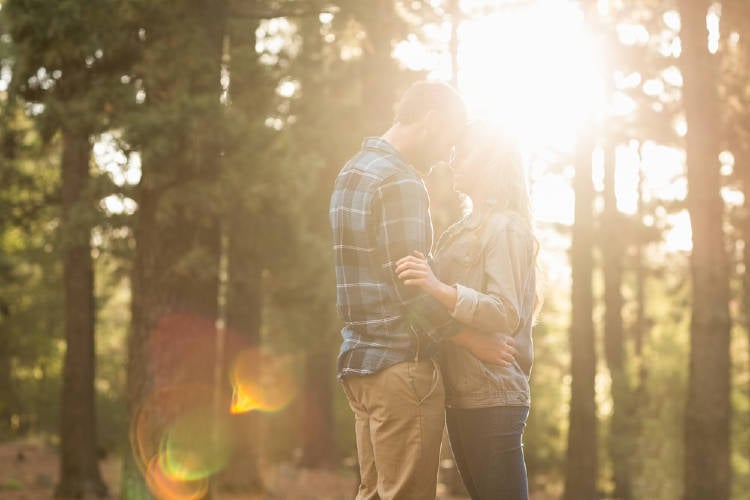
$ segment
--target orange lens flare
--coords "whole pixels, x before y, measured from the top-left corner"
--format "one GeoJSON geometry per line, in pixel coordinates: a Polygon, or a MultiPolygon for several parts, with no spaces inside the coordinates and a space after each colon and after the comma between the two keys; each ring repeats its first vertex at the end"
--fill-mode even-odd
{"type": "Polygon", "coordinates": [[[288,358],[277,358],[248,347],[246,340],[230,331],[217,331],[214,322],[193,315],[169,314],[159,320],[151,336],[148,356],[149,392],[139,403],[132,417],[129,434],[132,453],[152,495],[160,500],[190,500],[203,498],[208,492],[210,479],[227,465],[238,439],[236,421],[231,415],[248,412],[252,410],[270,412],[282,409],[295,397],[297,391],[292,364],[288,358]],[[230,396],[227,378],[231,381],[232,392],[230,396]]]}
{"type": "Polygon", "coordinates": [[[206,494],[210,477],[224,468],[233,451],[229,416],[225,405],[221,405],[221,412],[217,411],[212,400],[212,386],[196,384],[184,384],[158,389],[139,406],[131,423],[130,434],[131,448],[135,459],[150,491],[157,499],[176,500],[188,500],[202,497],[206,494]]]}
{"type": "Polygon", "coordinates": [[[228,460],[231,449],[227,422],[223,419],[217,419],[205,410],[201,410],[179,418],[173,424],[165,435],[161,447],[160,454],[164,471],[168,473],[171,478],[183,481],[194,481],[207,478],[222,469],[228,460]]]}
{"type": "Polygon", "coordinates": [[[184,481],[172,478],[162,467],[162,462],[158,456],[154,456],[147,465],[145,477],[148,488],[155,497],[160,500],[198,500],[202,498],[207,494],[209,486],[209,479],[205,478],[194,481],[184,481]]]}
{"type": "Polygon", "coordinates": [[[293,372],[291,360],[287,358],[280,358],[261,353],[256,349],[247,349],[239,353],[233,361],[230,376],[233,392],[230,411],[233,415],[251,411],[274,412],[283,408],[297,395],[297,386],[293,372]]]}

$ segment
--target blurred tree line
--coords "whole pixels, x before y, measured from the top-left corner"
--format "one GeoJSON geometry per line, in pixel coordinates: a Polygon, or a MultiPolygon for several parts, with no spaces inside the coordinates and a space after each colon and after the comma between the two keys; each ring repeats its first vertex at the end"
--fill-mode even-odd
{"type": "MultiPolygon", "coordinates": [[[[107,495],[96,460],[106,451],[123,455],[121,498],[149,498],[133,430],[148,400],[176,402],[149,408],[150,416],[163,423],[198,400],[228,408],[233,394],[226,378],[236,349],[256,349],[286,358],[298,386],[294,401],[278,412],[232,415],[230,433],[240,445],[214,482],[220,488],[251,492],[264,490],[258,462],[291,460],[303,467],[342,467],[354,453],[352,418],[334,377],[339,338],[327,210],[332,179],[365,136],[381,134],[389,125],[395,100],[410,83],[426,76],[392,57],[397,43],[413,39],[451,55],[455,81],[459,23],[497,10],[523,8],[523,2],[229,0],[123,1],[3,0],[0,6],[0,438],[8,440],[43,434],[60,452],[57,498],[107,495]],[[451,23],[452,41],[432,40],[423,25],[451,23]]],[[[547,283],[545,309],[535,333],[534,403],[525,437],[531,490],[571,499],[743,499],[750,490],[750,261],[748,200],[750,148],[750,89],[748,82],[750,7],[742,0],[580,1],[585,27],[596,42],[605,102],[626,97],[634,103],[630,113],[589,114],[579,126],[574,154],[551,152],[544,174],[565,177],[575,191],[575,223],[539,225],[541,241],[562,240],[562,248],[545,248],[542,253],[569,253],[570,274],[547,283]],[[686,168],[673,182],[686,184],[687,197],[662,197],[647,190],[648,151],[660,147],[684,151],[686,168]],[[624,150],[634,151],[640,162],[634,215],[618,209],[618,164],[624,150]],[[664,243],[672,215],[686,211],[691,215],[692,252],[672,250],[664,243]],[[706,17],[720,21],[721,36],[713,47],[706,17]],[[742,194],[741,203],[729,203],[727,192],[742,194]],[[627,38],[633,30],[647,36],[627,38]]],[[[461,215],[445,171],[428,178],[437,232],[461,215]]]]}

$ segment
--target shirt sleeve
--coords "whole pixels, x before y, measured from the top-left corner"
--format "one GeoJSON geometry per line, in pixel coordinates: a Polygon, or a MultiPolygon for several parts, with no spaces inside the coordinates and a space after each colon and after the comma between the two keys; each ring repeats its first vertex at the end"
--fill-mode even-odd
{"type": "Polygon", "coordinates": [[[456,305],[451,314],[454,318],[464,324],[482,331],[502,333],[514,335],[520,327],[520,313],[523,294],[532,260],[532,249],[528,238],[521,233],[506,228],[497,232],[489,240],[484,252],[485,291],[483,292],[456,283],[457,297],[456,305]]]}
{"type": "Polygon", "coordinates": [[[429,209],[429,200],[425,186],[419,179],[405,178],[394,178],[386,181],[378,189],[375,195],[373,205],[373,213],[376,218],[376,236],[377,254],[381,268],[392,295],[391,299],[402,305],[404,317],[416,333],[438,341],[457,332],[458,325],[452,318],[450,312],[431,296],[425,293],[418,287],[404,285],[395,272],[396,262],[417,250],[428,256],[432,244],[433,234],[429,209]]]}

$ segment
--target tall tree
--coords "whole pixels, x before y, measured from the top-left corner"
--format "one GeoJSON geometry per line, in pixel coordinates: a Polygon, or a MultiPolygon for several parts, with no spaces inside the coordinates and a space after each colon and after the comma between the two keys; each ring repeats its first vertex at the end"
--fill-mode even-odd
{"type": "MultiPolygon", "coordinates": [[[[266,124],[266,119],[274,113],[279,103],[275,92],[278,72],[260,61],[262,54],[256,50],[256,33],[261,23],[259,18],[238,14],[229,17],[226,27],[225,63],[229,77],[225,116],[228,123],[224,145],[224,161],[222,166],[221,187],[225,201],[223,216],[227,259],[226,325],[228,331],[239,337],[243,348],[259,351],[262,347],[261,337],[262,317],[265,296],[262,277],[273,258],[273,249],[278,248],[281,238],[274,237],[284,225],[279,219],[279,212],[286,209],[279,201],[283,192],[276,143],[279,132],[266,124]],[[267,186],[263,191],[257,186],[267,186]]],[[[264,489],[259,467],[259,414],[252,411],[233,416],[235,437],[238,443],[232,461],[222,475],[220,487],[249,494],[261,493],[264,489]]],[[[231,363],[231,352],[226,351],[225,363],[231,363]]],[[[256,366],[255,371],[261,373],[263,366],[256,366]]]]}
{"type": "MultiPolygon", "coordinates": [[[[306,316],[316,318],[315,336],[306,331],[300,342],[304,350],[304,369],[300,418],[301,422],[302,462],[304,466],[333,465],[338,458],[333,427],[334,372],[337,338],[335,311],[327,306],[334,304],[331,293],[335,288],[328,270],[332,257],[329,253],[330,241],[327,218],[328,196],[336,165],[343,161],[342,146],[353,142],[349,133],[360,129],[359,116],[345,112],[336,116],[349,116],[352,128],[345,131],[332,115],[320,114],[320,109],[340,107],[343,102],[339,78],[342,74],[354,70],[348,64],[342,67],[337,48],[324,42],[321,22],[312,16],[299,19],[299,31],[302,43],[301,49],[292,69],[300,84],[300,99],[292,104],[291,113],[298,119],[289,129],[289,143],[292,156],[310,167],[310,171],[298,173],[299,178],[310,183],[311,188],[303,193],[298,206],[304,213],[296,226],[295,252],[304,263],[301,269],[301,293],[291,294],[286,290],[276,297],[300,305],[306,316]],[[318,149],[314,145],[324,143],[337,134],[341,134],[333,147],[318,149]],[[310,260],[310,248],[317,248],[315,255],[327,255],[331,258],[310,260]]],[[[328,24],[327,29],[348,29],[341,13],[328,24]]],[[[356,88],[357,80],[351,79],[352,88],[356,88]]],[[[347,97],[351,99],[356,93],[349,91],[347,97]]]]}
{"type": "MultiPolygon", "coordinates": [[[[750,62],[750,5],[740,0],[728,0],[722,3],[722,31],[730,35],[723,37],[722,49],[722,106],[727,124],[725,141],[727,148],[734,156],[733,174],[734,186],[744,194],[742,205],[733,211],[732,226],[735,230],[737,242],[742,241],[741,252],[736,268],[740,281],[740,300],[741,308],[739,318],[744,327],[747,348],[745,360],[750,360],[750,87],[748,81],[750,62]]],[[[745,407],[745,412],[737,411],[733,419],[733,430],[742,429],[738,434],[732,436],[736,452],[746,460],[750,458],[750,414],[746,405],[736,404],[735,409],[745,407]]],[[[735,368],[740,370],[736,380],[747,380],[741,389],[747,399],[750,400],[750,380],[747,376],[748,365],[743,366],[735,361],[735,368]]],[[[733,491],[743,491],[750,487],[750,475],[746,474],[733,477],[733,491]]]]}
{"type": "Polygon", "coordinates": [[[573,226],[570,256],[572,272],[570,342],[571,397],[567,453],[566,458],[564,499],[569,500],[593,500],[597,498],[596,487],[598,461],[596,404],[595,399],[595,374],[596,368],[595,333],[592,315],[593,309],[593,293],[592,284],[593,262],[592,247],[594,242],[593,213],[592,153],[594,144],[591,121],[582,126],[576,149],[574,186],[575,196],[575,222],[573,226]]]}
{"type": "Polygon", "coordinates": [[[615,190],[615,175],[616,171],[614,147],[611,143],[605,144],[604,167],[604,211],[602,215],[601,244],[603,262],[605,315],[604,320],[604,345],[605,357],[610,374],[612,387],[613,411],[608,436],[608,450],[613,466],[613,474],[615,485],[614,496],[625,500],[632,499],[631,484],[631,474],[629,464],[632,454],[629,444],[634,440],[628,424],[632,415],[630,408],[630,389],[625,364],[625,354],[624,331],[622,314],[623,300],[622,291],[623,263],[625,244],[622,237],[623,219],[618,211],[615,190]]]}
{"type": "MultiPolygon", "coordinates": [[[[582,119],[578,129],[574,161],[575,173],[573,184],[575,196],[574,219],[571,237],[570,258],[572,278],[571,287],[571,317],[569,337],[570,347],[571,392],[570,411],[565,470],[564,500],[593,500],[597,498],[598,449],[595,389],[596,359],[596,344],[593,317],[593,259],[592,248],[594,244],[592,160],[596,137],[593,112],[587,111],[582,119]]],[[[595,4],[588,1],[584,6],[584,24],[589,30],[594,24],[595,4]]]]}
{"type": "Polygon", "coordinates": [[[720,177],[718,157],[720,150],[718,84],[718,59],[709,52],[706,18],[711,2],[707,0],[680,1],[682,52],[680,62],[684,80],[684,104],[688,130],[686,140],[688,189],[687,202],[691,220],[693,248],[691,258],[692,292],[693,298],[690,331],[690,353],[688,398],[685,416],[685,445],[684,498],[688,500],[709,498],[720,500],[729,498],[731,473],[730,462],[730,332],[728,266],[722,221],[724,209],[720,191],[720,177]]]}
{"type": "Polygon", "coordinates": [[[91,216],[86,214],[92,210],[93,201],[87,193],[91,154],[88,130],[72,126],[64,126],[63,133],[62,179],[63,239],[63,279],[64,283],[66,348],[64,365],[61,425],[61,480],[56,491],[56,498],[87,498],[91,496],[103,497],[108,494],[99,473],[96,445],[96,429],[94,379],[95,368],[93,263],[91,255],[91,216]]]}
{"type": "MultiPolygon", "coordinates": [[[[132,299],[132,322],[128,345],[127,400],[131,422],[136,422],[140,410],[155,390],[169,390],[187,383],[210,383],[213,378],[213,363],[194,365],[183,357],[195,346],[191,339],[206,347],[204,355],[214,359],[213,326],[218,316],[218,273],[220,253],[220,231],[216,182],[219,172],[222,131],[220,95],[222,49],[226,18],[226,3],[204,0],[185,0],[178,3],[133,2],[130,14],[139,25],[142,55],[134,71],[140,104],[128,121],[126,142],[142,156],[142,175],[135,195],[138,206],[134,231],[136,249],[131,277],[132,299]]],[[[128,458],[124,464],[121,493],[125,499],[148,496],[136,462],[128,458]]],[[[155,419],[169,420],[169,415],[157,413],[155,419]]],[[[185,404],[197,404],[198,394],[193,401],[183,400],[185,404]]],[[[179,413],[180,408],[170,408],[170,413],[179,413]]],[[[153,457],[135,457],[141,460],[153,457]]]]}
{"type": "MultiPolygon", "coordinates": [[[[622,313],[624,301],[622,293],[625,250],[627,246],[625,227],[627,222],[618,209],[617,203],[616,176],[617,171],[616,151],[621,134],[622,125],[613,117],[608,117],[602,128],[601,141],[603,152],[603,209],[600,219],[599,235],[604,283],[604,353],[611,381],[612,412],[607,439],[607,449],[611,461],[614,484],[614,497],[626,500],[632,500],[632,478],[630,463],[632,459],[634,437],[630,423],[633,417],[630,403],[630,390],[626,368],[624,323],[622,313]]],[[[606,63],[602,64],[601,73],[605,96],[611,100],[615,88],[613,70],[620,54],[614,24],[600,19],[597,24],[597,37],[607,53],[606,63]]]]}
{"type": "Polygon", "coordinates": [[[51,138],[59,131],[63,143],[60,164],[62,183],[62,225],[60,230],[62,247],[66,346],[60,431],[61,441],[60,481],[55,493],[58,498],[78,498],[84,496],[106,496],[107,490],[100,476],[97,461],[94,374],[95,364],[93,266],[91,255],[91,230],[97,218],[96,195],[91,176],[91,136],[111,126],[111,114],[121,96],[120,71],[130,61],[127,35],[118,30],[106,5],[100,4],[83,10],[78,2],[64,1],[51,4],[21,0],[7,2],[7,14],[11,27],[10,33],[17,48],[12,93],[43,107],[35,118],[44,137],[51,138]]]}

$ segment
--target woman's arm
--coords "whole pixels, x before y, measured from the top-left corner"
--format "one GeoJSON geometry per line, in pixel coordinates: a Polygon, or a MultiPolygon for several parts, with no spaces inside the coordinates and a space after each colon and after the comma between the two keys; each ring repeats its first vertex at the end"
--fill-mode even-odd
{"type": "Polygon", "coordinates": [[[441,281],[435,276],[427,259],[420,251],[414,251],[412,256],[408,256],[398,260],[395,272],[399,279],[403,280],[404,285],[421,287],[424,292],[429,294],[450,310],[455,309],[457,300],[457,293],[456,288],[441,281]]]}
{"type": "Polygon", "coordinates": [[[517,232],[503,228],[497,231],[489,240],[485,248],[484,271],[486,284],[484,292],[459,284],[453,286],[447,285],[436,278],[424,256],[418,253],[401,259],[397,262],[396,273],[403,280],[405,285],[418,286],[431,295],[451,311],[454,318],[466,325],[485,332],[495,332],[499,331],[511,334],[516,332],[520,323],[520,302],[531,261],[531,249],[527,239],[517,232]]]}

